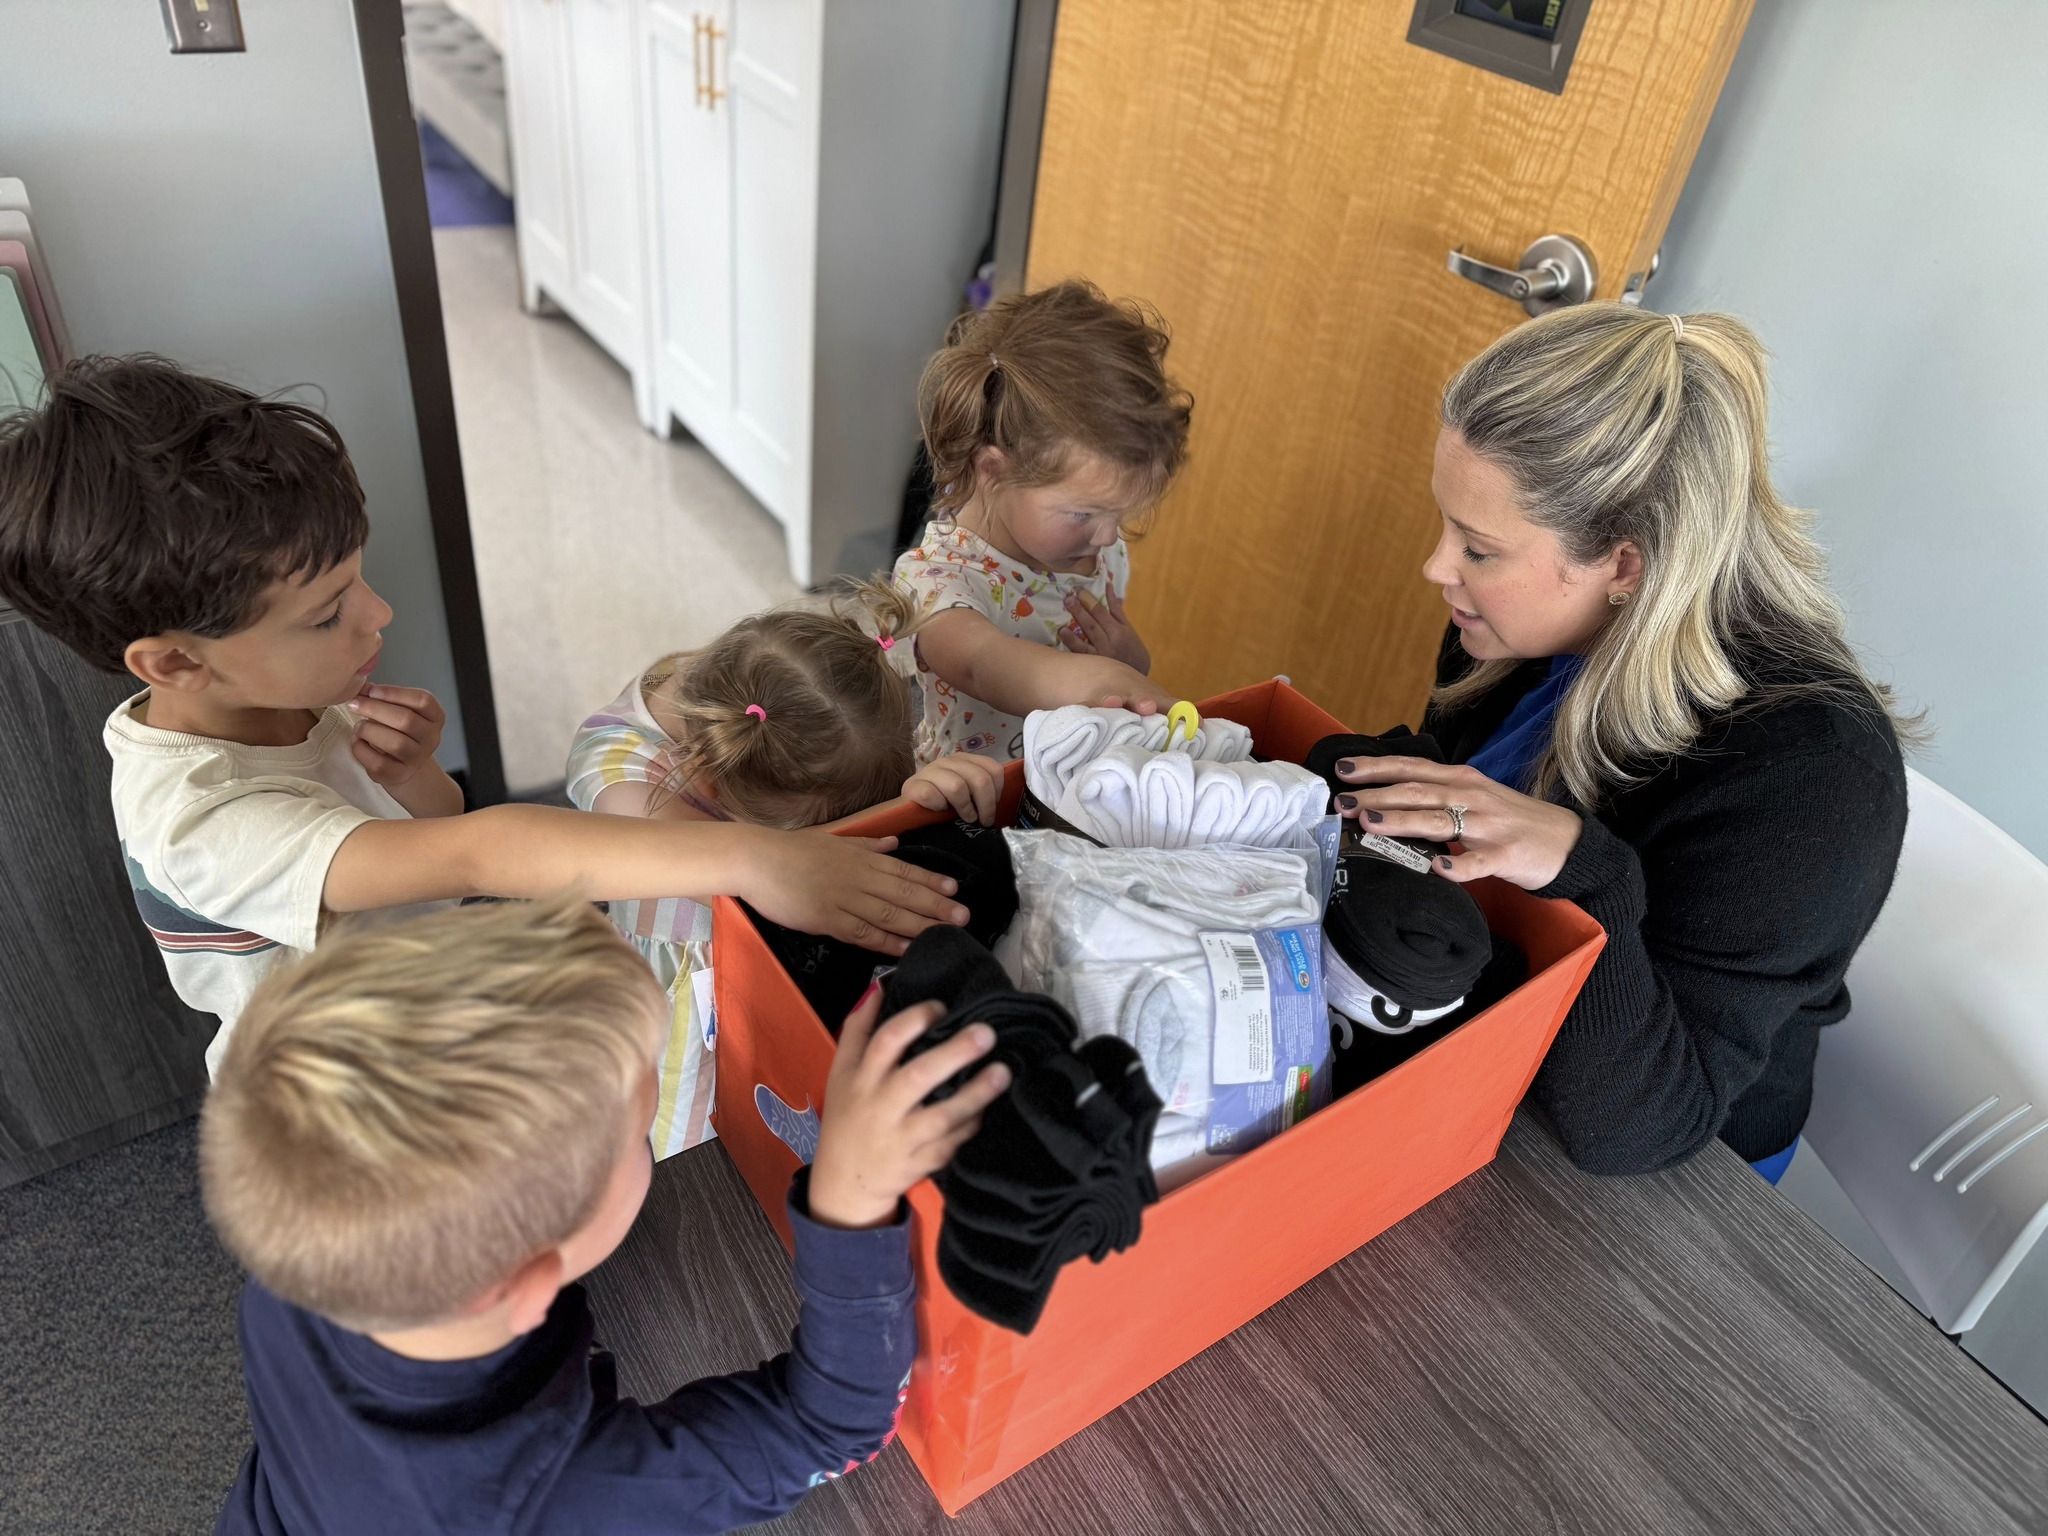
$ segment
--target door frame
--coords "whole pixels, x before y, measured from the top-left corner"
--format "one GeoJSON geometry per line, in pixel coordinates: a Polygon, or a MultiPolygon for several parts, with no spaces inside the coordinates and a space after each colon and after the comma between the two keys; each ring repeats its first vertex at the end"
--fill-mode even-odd
{"type": "Polygon", "coordinates": [[[506,788],[487,641],[484,630],[416,118],[410,93],[404,49],[404,10],[397,0],[353,0],[358,46],[425,481],[429,514],[468,762],[465,787],[471,807],[503,802],[506,788]]]}

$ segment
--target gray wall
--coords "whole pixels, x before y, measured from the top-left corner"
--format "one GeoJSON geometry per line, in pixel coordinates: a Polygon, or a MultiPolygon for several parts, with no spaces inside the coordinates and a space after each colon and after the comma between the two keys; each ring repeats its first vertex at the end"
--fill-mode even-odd
{"type": "Polygon", "coordinates": [[[1940,8],[1898,0],[1768,0],[1757,9],[1671,228],[1647,304],[1664,312],[1727,308],[1752,322],[1776,357],[1774,427],[1780,488],[1794,503],[1816,509],[1854,637],[1874,671],[1931,714],[1936,742],[1915,766],[2048,858],[2048,636],[2048,470],[2038,449],[2048,422],[2048,286],[2032,271],[2048,244],[2048,41],[2037,2],[1994,0],[1940,8]]]}
{"type": "Polygon", "coordinates": [[[398,615],[387,633],[383,679],[433,689],[450,713],[441,759],[450,768],[467,762],[350,0],[243,0],[247,54],[172,57],[156,0],[0,0],[0,174],[24,178],[75,347],[81,351],[154,350],[262,392],[305,383],[345,436],[367,494],[373,530],[365,572],[398,615]]]}

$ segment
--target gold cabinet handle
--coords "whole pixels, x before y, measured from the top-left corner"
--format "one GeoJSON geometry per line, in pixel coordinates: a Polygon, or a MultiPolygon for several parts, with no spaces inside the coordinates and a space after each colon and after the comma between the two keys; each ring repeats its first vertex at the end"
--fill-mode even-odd
{"type": "Polygon", "coordinates": [[[693,82],[695,93],[695,104],[699,107],[705,106],[704,51],[704,36],[707,25],[706,17],[693,13],[692,17],[693,31],[693,82]]]}
{"type": "Polygon", "coordinates": [[[729,33],[718,26],[715,16],[705,20],[706,56],[706,80],[703,98],[708,109],[716,111],[716,104],[729,93],[717,86],[717,44],[726,39],[729,33]]]}

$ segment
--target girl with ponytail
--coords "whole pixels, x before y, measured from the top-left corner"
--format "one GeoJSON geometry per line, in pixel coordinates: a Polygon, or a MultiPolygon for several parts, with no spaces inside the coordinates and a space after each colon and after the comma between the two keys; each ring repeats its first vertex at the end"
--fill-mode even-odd
{"type": "MultiPolygon", "coordinates": [[[[919,770],[912,758],[913,704],[891,655],[918,631],[918,615],[905,595],[879,583],[858,583],[825,604],[782,607],[741,621],[700,651],[666,656],[634,679],[621,696],[578,727],[567,763],[567,795],[581,810],[661,819],[735,821],[790,830],[827,824],[901,794],[928,809],[987,824],[996,816],[1003,790],[1000,766],[973,755],[938,760],[919,770]]],[[[674,898],[610,903],[612,921],[648,961],[671,998],[671,1032],[663,1050],[653,1142],[658,1158],[708,1139],[713,1080],[706,1022],[692,979],[709,967],[710,909],[691,900],[674,898]]]]}
{"type": "Polygon", "coordinates": [[[1784,503],[1769,474],[1765,353],[1751,330],[1725,314],[1661,315],[1607,302],[1564,309],[1516,328],[1467,365],[1445,389],[1432,483],[1444,530],[1422,573],[1443,592],[1450,619],[1427,723],[1451,764],[1396,757],[1350,764],[1348,810],[1385,834],[1453,841],[1436,872],[1458,882],[1489,876],[1578,903],[1607,928],[1608,942],[1532,1087],[1574,1161],[1598,1173],[1655,1169],[1688,1157],[1719,1136],[1773,1180],[1789,1160],[1808,1110],[1819,1031],[1850,1013],[1844,972],[1881,906],[1899,860],[1907,803],[1900,742],[1919,733],[1853,655],[1806,515],[1784,503]]]}
{"type": "Polygon", "coordinates": [[[1031,711],[1071,704],[1121,704],[1149,712],[1175,700],[1149,680],[1150,655],[1123,610],[1130,565],[1124,535],[1156,505],[1184,460],[1192,400],[1163,370],[1169,335],[1157,316],[1139,305],[1113,303],[1088,283],[1071,281],[1005,300],[959,321],[920,379],[920,420],[938,494],[919,543],[896,563],[895,580],[927,616],[914,644],[914,665],[925,702],[915,744],[918,762],[931,762],[951,752],[975,752],[1001,761],[1021,755],[1022,717],[1031,711]]]}

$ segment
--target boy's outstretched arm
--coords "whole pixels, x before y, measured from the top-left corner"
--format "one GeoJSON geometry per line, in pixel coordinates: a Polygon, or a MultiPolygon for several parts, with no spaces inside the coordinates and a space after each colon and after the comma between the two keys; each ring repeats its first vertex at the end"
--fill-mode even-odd
{"type": "Polygon", "coordinates": [[[672,822],[525,805],[502,805],[462,815],[424,819],[367,821],[345,836],[327,868],[322,904],[330,911],[350,912],[477,895],[540,897],[571,888],[597,900],[682,896],[706,902],[719,894],[741,897],[776,923],[898,955],[910,938],[935,923],[966,921],[966,910],[951,898],[958,883],[886,856],[895,840],[838,837],[822,831],[785,831],[735,823],[672,822]]]}

